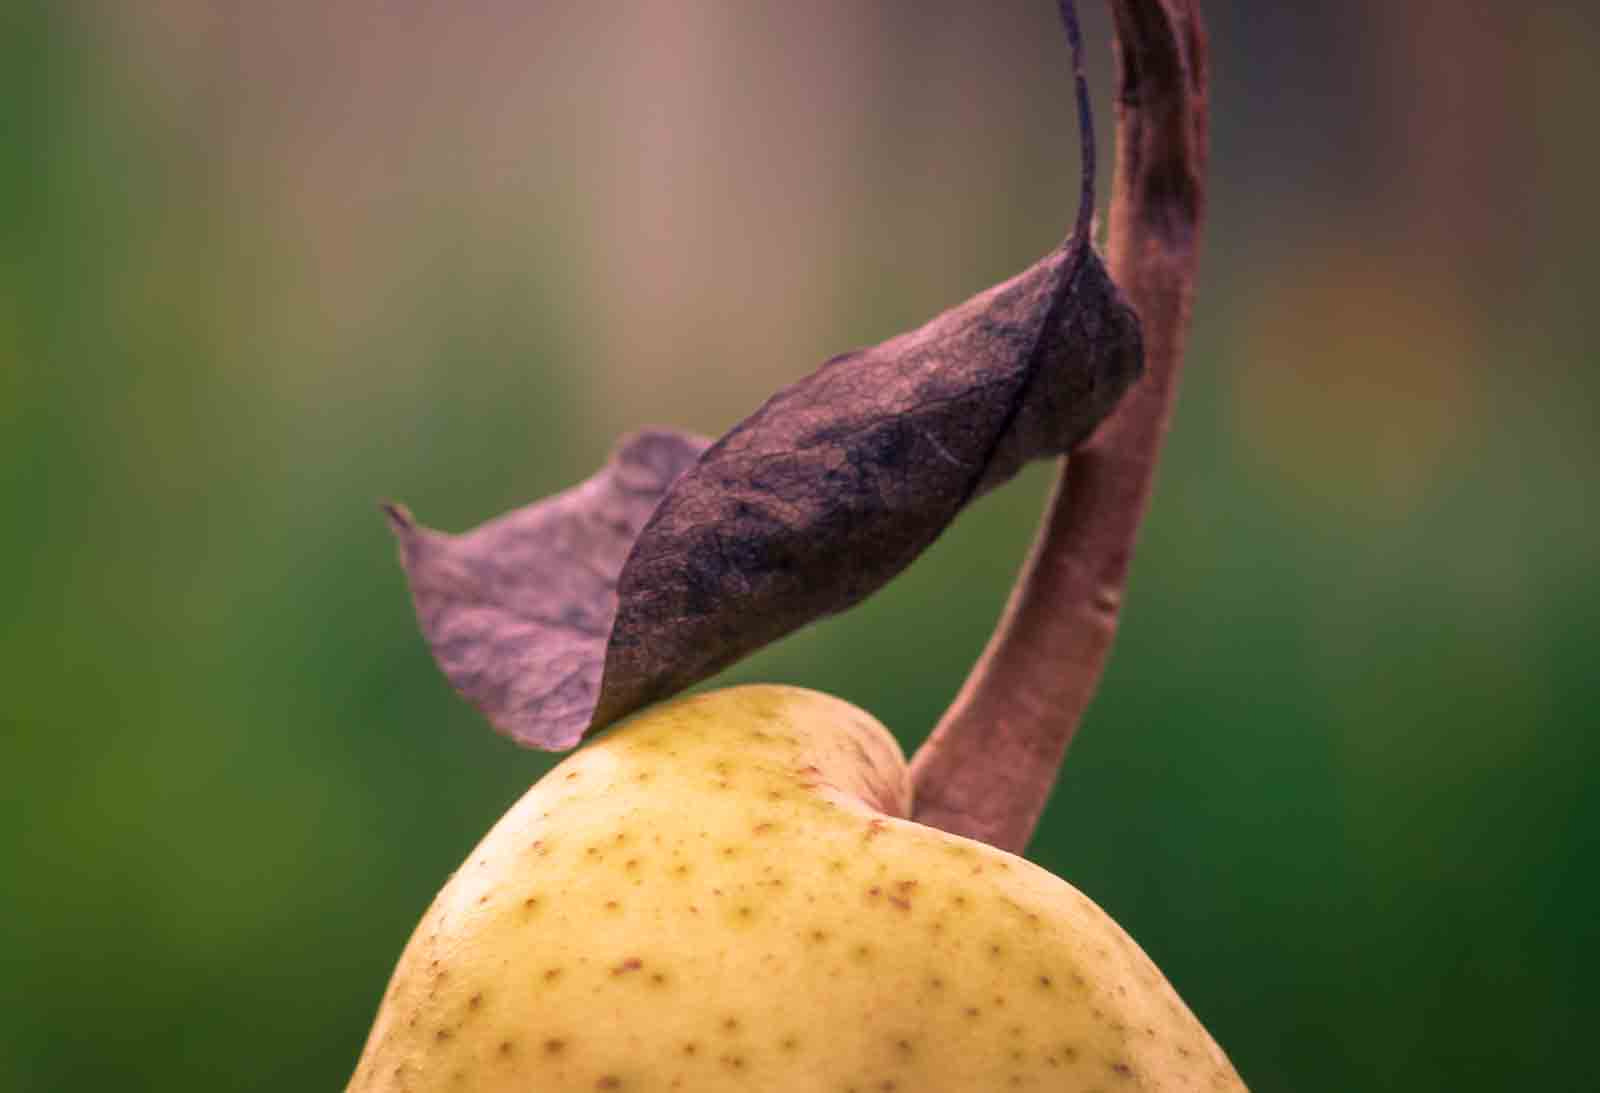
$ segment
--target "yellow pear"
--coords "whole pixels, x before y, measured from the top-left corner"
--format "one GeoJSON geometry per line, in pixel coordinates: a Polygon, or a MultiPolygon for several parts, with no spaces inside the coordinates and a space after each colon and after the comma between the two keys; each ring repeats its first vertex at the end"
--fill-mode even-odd
{"type": "Polygon", "coordinates": [[[602,1090],[797,1093],[982,1093],[993,1091],[1241,1090],[1243,1085],[1226,1058],[1146,955],[1101,909],[1064,881],[1015,855],[909,821],[910,788],[904,758],[891,735],[871,717],[841,700],[793,687],[747,686],[679,699],[650,710],[581,748],[538,782],[492,830],[440,892],[402,954],[349,1091],[552,1093],[602,1090]]]}

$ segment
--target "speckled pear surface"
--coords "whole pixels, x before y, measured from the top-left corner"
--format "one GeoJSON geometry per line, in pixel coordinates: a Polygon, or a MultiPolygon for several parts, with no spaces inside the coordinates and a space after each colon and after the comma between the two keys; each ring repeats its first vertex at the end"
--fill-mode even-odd
{"type": "Polygon", "coordinates": [[[1105,913],[1064,881],[1014,855],[907,821],[910,783],[893,737],[868,715],[837,699],[795,688],[754,685],[681,699],[646,712],[581,749],[545,776],[493,829],[435,899],[402,956],[349,1089],[353,1092],[758,1091],[770,1093],[974,1093],[996,1091],[1240,1090],[1242,1084],[1222,1053],[1142,951],[1105,913]]]}

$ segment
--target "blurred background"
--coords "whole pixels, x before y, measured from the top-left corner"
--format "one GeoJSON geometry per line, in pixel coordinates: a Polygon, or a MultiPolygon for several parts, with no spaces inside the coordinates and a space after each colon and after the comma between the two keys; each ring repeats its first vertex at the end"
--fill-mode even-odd
{"type": "MultiPolygon", "coordinates": [[[[1065,49],[1046,0],[595,3],[154,0],[117,4],[9,0],[0,18],[0,1089],[309,1091],[343,1086],[402,943],[444,877],[550,760],[503,742],[448,690],[424,649],[376,501],[398,497],[432,525],[458,530],[588,475],[620,432],[651,422],[718,432],[833,353],[907,328],[1036,259],[1069,224],[1078,178],[1065,49]]],[[[1030,855],[1099,900],[1151,953],[1259,1091],[1580,1089],[1591,1083],[1600,888],[1600,595],[1595,287],[1599,20],[1584,5],[1210,4],[1214,69],[1212,210],[1187,379],[1112,668],[1030,855]]],[[[954,693],[1002,603],[1050,481],[1042,467],[982,503],[905,578],[855,613],[803,632],[729,675],[816,685],[867,706],[914,746],[954,693]]],[[[1109,21],[1093,3],[1084,13],[1109,164],[1109,21]]]]}

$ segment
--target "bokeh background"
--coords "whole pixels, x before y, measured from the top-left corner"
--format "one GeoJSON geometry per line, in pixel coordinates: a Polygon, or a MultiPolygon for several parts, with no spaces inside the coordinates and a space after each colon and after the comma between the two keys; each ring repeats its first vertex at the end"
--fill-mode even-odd
{"type": "MultiPolygon", "coordinates": [[[[458,530],[589,474],[619,432],[652,422],[717,431],[834,352],[891,335],[1032,261],[1064,231],[1078,183],[1064,49],[1046,0],[581,3],[175,0],[114,4],[11,0],[0,9],[0,1089],[24,1091],[336,1090],[349,1074],[393,960],[439,883],[549,760],[501,741],[444,685],[423,648],[376,501],[396,496],[432,525],[458,530]]],[[[1259,1091],[1590,1088],[1600,894],[1600,596],[1595,288],[1600,22],[1588,6],[1359,2],[1341,5],[1213,4],[1214,194],[1193,351],[1116,658],[1031,854],[1104,904],[1152,953],[1259,1091]]],[[[953,694],[999,609],[1049,483],[1043,467],[981,504],[905,578],[857,612],[799,634],[729,675],[807,683],[861,702],[915,745],[953,694]]],[[[1109,21],[1092,4],[1085,11],[1108,163],[1109,21]]]]}

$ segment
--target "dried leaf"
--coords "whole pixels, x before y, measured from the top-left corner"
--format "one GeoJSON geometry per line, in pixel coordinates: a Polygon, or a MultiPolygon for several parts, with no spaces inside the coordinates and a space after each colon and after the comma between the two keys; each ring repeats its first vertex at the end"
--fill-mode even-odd
{"type": "Polygon", "coordinates": [[[567,749],[584,734],[705,678],[784,634],[864,600],[917,557],[974,497],[1008,479],[1028,460],[1064,453],[1090,433],[1140,372],[1138,324],[1080,235],[1022,274],[877,347],[839,356],[769,401],[714,445],[667,431],[643,434],[626,442],[603,471],[571,491],[501,517],[459,537],[420,528],[402,509],[390,508],[423,631],[449,680],[503,732],[529,747],[567,749]]]}
{"type": "Polygon", "coordinates": [[[1137,324],[1093,255],[1069,245],[1021,275],[947,312],[920,329],[870,349],[840,356],[774,398],[723,438],[672,488],[636,544],[619,580],[620,606],[608,653],[597,723],[604,723],[677,692],[809,622],[854,606],[889,581],[930,545],[970,500],[1013,476],[1027,461],[1068,452],[1107,415],[1141,368],[1137,324]]]}
{"type": "Polygon", "coordinates": [[[572,747],[582,735],[696,683],[780,636],[860,602],[911,563],[973,498],[1012,477],[1027,461],[1068,452],[1106,418],[1143,368],[1139,324],[1088,242],[1093,200],[1094,142],[1075,14],[1065,0],[1061,9],[1072,49],[1084,171],[1074,232],[1066,243],[1020,275],[884,344],[838,357],[777,395],[712,446],[672,433],[651,433],[625,444],[606,469],[577,489],[454,538],[418,528],[401,509],[391,509],[424,632],[447,676],[502,731],[530,747],[572,747]]]}

